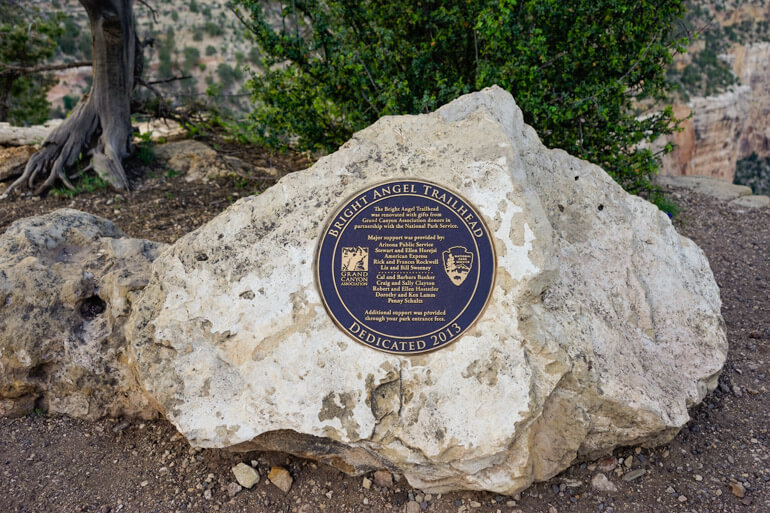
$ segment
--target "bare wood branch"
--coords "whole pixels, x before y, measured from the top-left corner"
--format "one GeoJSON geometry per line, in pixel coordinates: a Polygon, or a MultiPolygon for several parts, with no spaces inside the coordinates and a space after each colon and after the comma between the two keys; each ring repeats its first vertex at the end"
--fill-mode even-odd
{"type": "Polygon", "coordinates": [[[157,10],[155,9],[151,6],[144,0],[138,0],[138,2],[147,8],[150,12],[152,16],[154,22],[158,22],[157,14],[157,10]]]}
{"type": "Polygon", "coordinates": [[[171,82],[185,80],[193,77],[189,75],[187,76],[176,76],[168,78],[169,79],[158,80],[147,82],[142,81],[141,84],[144,85],[151,85],[171,82]]]}
{"type": "Polygon", "coordinates": [[[92,66],[92,61],[76,61],[76,62],[45,65],[28,67],[9,65],[0,63],[0,67],[4,68],[0,70],[0,75],[23,73],[35,73],[60,70],[81,67],[92,66]]]}

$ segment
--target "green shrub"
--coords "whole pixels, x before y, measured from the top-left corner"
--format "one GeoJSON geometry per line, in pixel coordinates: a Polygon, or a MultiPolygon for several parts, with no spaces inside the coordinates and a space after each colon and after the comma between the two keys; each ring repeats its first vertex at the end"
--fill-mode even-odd
{"type": "Polygon", "coordinates": [[[753,194],[760,195],[770,195],[770,158],[760,158],[755,152],[750,156],[737,162],[733,183],[748,186],[752,189],[753,194]]]}
{"type": "Polygon", "coordinates": [[[357,131],[384,115],[429,112],[463,94],[497,83],[513,94],[528,123],[534,126],[546,145],[561,148],[603,166],[626,189],[635,193],[656,194],[650,180],[657,168],[659,156],[642,147],[662,134],[671,133],[677,125],[671,107],[642,112],[634,106],[661,101],[668,90],[664,71],[674,48],[681,50],[683,41],[666,41],[675,20],[684,12],[683,0],[476,0],[360,2],[300,0],[284,4],[282,23],[271,23],[261,1],[235,0],[264,59],[265,73],[247,82],[253,96],[252,126],[261,141],[275,147],[292,143],[302,149],[333,150],[357,131]]]}
{"type": "Polygon", "coordinates": [[[197,65],[200,58],[200,53],[197,47],[193,47],[188,46],[183,49],[184,60],[183,65],[183,69],[188,72],[197,65]]]}

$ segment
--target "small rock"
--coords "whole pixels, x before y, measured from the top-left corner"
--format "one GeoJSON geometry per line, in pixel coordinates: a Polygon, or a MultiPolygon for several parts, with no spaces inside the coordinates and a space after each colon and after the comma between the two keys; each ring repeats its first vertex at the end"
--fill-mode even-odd
{"type": "Polygon", "coordinates": [[[227,487],[227,490],[228,496],[233,497],[239,493],[242,489],[242,486],[235,482],[231,482],[227,487]]]}
{"type": "Polygon", "coordinates": [[[681,503],[687,502],[688,498],[684,495],[681,495],[676,499],[681,503]]]}
{"type": "Polygon", "coordinates": [[[592,479],[591,484],[594,489],[603,492],[614,493],[618,491],[616,486],[602,473],[597,473],[592,479]]]}
{"type": "Polygon", "coordinates": [[[731,482],[729,484],[731,488],[732,493],[737,497],[742,498],[745,496],[745,488],[741,483],[737,482],[731,482]]]}
{"type": "Polygon", "coordinates": [[[380,470],[375,472],[373,476],[375,484],[380,487],[386,488],[390,488],[393,484],[393,480],[392,476],[390,472],[384,470],[380,470]]]}
{"type": "Polygon", "coordinates": [[[675,493],[675,489],[673,487],[669,486],[665,491],[669,494],[673,494],[675,493]]]}
{"type": "Polygon", "coordinates": [[[628,456],[624,461],[624,466],[627,468],[631,468],[633,464],[633,456],[628,456]]]}
{"type": "Polygon", "coordinates": [[[583,482],[580,480],[564,478],[563,483],[566,487],[571,488],[576,488],[582,486],[583,482]]]}
{"type": "Polygon", "coordinates": [[[694,479],[699,482],[703,480],[703,476],[699,475],[700,474],[695,474],[694,479]]]}
{"type": "Polygon", "coordinates": [[[288,493],[293,483],[293,479],[287,470],[282,467],[275,466],[277,467],[272,467],[267,477],[270,482],[281,490],[285,493],[288,493]]]}
{"type": "Polygon", "coordinates": [[[372,481],[366,477],[364,477],[362,483],[363,488],[367,490],[369,490],[371,487],[372,481]]]}
{"type": "Polygon", "coordinates": [[[634,480],[640,477],[646,473],[647,472],[643,469],[636,469],[629,472],[622,477],[623,480],[629,482],[634,480]]]}
{"type": "Polygon", "coordinates": [[[260,477],[258,473],[254,468],[244,463],[240,463],[231,469],[237,481],[242,487],[250,489],[257,483],[259,482],[260,477]]]}
{"type": "Polygon", "coordinates": [[[420,513],[421,509],[420,504],[414,501],[409,501],[411,502],[408,502],[405,509],[406,513],[420,513]]]}
{"type": "Polygon", "coordinates": [[[597,467],[600,471],[605,472],[609,472],[615,469],[617,465],[617,458],[611,457],[607,457],[600,459],[597,463],[597,467]]]}
{"type": "Polygon", "coordinates": [[[471,501],[469,505],[470,505],[470,507],[475,509],[481,507],[481,503],[480,503],[476,501],[471,501]]]}
{"type": "Polygon", "coordinates": [[[204,497],[207,501],[208,500],[212,499],[212,492],[210,489],[206,489],[204,492],[204,497]]]}

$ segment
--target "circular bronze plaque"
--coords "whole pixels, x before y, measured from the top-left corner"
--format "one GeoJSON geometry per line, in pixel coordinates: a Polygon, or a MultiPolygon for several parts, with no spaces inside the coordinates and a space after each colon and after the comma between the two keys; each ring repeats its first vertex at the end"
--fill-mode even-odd
{"type": "Polygon", "coordinates": [[[479,318],[492,292],[496,265],[494,247],[487,227],[476,209],[457,194],[434,183],[410,179],[405,179],[378,184],[358,192],[335,212],[324,231],[318,248],[316,273],[320,291],[328,312],[341,329],[354,339],[375,349],[397,354],[413,354],[434,350],[452,343],[479,318]]]}

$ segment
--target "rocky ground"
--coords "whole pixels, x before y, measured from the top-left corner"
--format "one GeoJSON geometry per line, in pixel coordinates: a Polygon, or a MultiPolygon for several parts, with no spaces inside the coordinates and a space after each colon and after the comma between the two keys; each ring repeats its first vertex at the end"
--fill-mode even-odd
{"type": "MultiPolygon", "coordinates": [[[[512,498],[488,493],[425,494],[390,474],[349,477],[328,466],[277,453],[233,453],[223,450],[193,450],[168,422],[110,419],[89,423],[35,411],[23,418],[0,418],[0,512],[173,512],[177,511],[324,512],[596,512],[770,512],[770,400],[768,396],[770,340],[770,209],[741,209],[714,198],[679,189],[669,189],[683,211],[674,222],[680,232],[691,238],[705,250],[721,290],[730,350],[718,389],[691,411],[692,421],[667,445],[655,448],[623,447],[602,460],[577,463],[567,471],[512,498]],[[242,488],[231,469],[242,462],[257,470],[260,480],[250,488],[242,488]]],[[[71,197],[51,195],[41,199],[13,196],[0,204],[0,233],[16,219],[65,207],[77,208],[111,219],[130,236],[170,242],[214,217],[239,197],[261,191],[275,179],[256,176],[217,179],[207,184],[186,181],[157,159],[145,164],[135,158],[127,166],[134,191],[121,195],[103,189],[71,197]]],[[[306,166],[303,156],[272,157],[219,141],[218,149],[260,167],[277,169],[279,175],[306,166]]]]}

